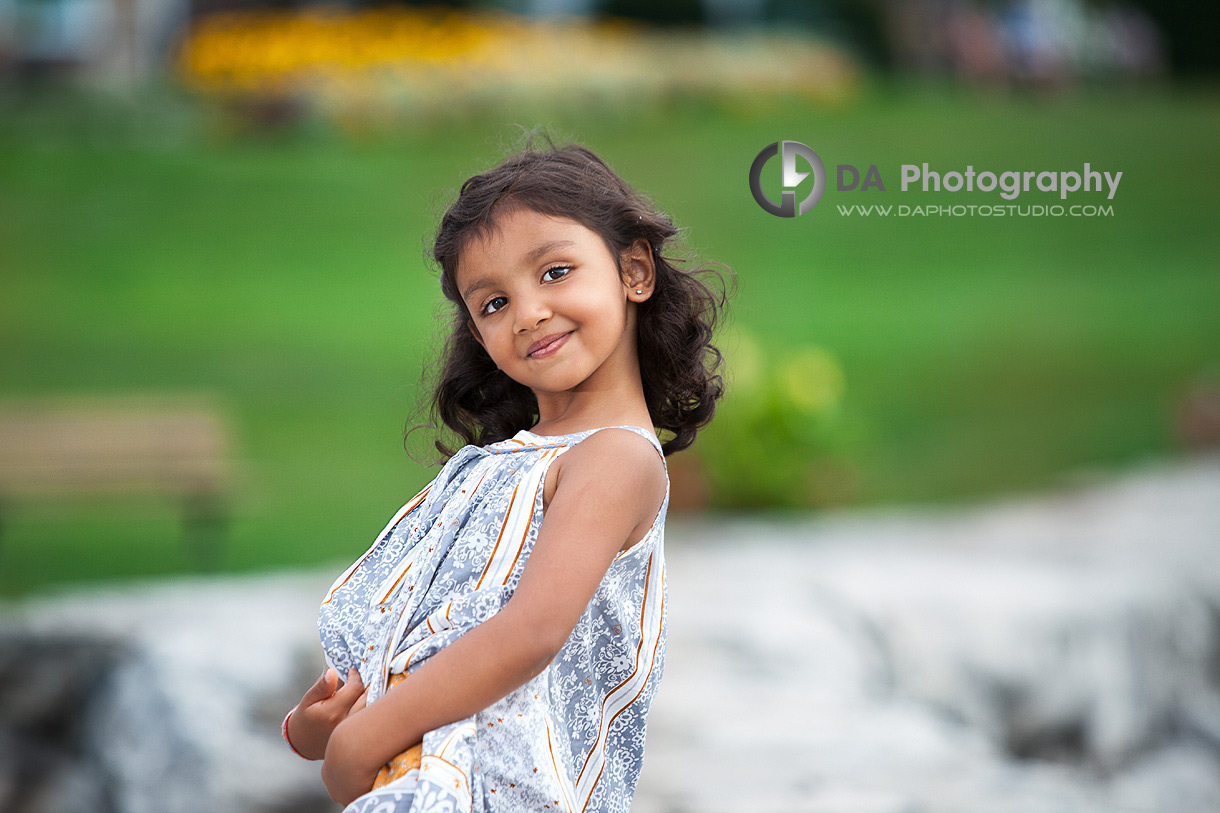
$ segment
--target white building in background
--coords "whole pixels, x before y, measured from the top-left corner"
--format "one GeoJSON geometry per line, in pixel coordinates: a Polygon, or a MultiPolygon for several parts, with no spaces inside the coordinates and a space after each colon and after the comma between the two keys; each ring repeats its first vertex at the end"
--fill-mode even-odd
{"type": "Polygon", "coordinates": [[[31,76],[46,74],[68,74],[104,86],[122,89],[159,72],[165,64],[166,55],[189,16],[190,0],[0,0],[0,74],[31,76]]]}

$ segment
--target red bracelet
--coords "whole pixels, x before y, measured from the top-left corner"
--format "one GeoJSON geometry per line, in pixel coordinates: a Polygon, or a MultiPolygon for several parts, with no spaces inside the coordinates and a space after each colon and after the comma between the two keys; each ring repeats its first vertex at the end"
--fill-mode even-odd
{"type": "Polygon", "coordinates": [[[307,760],[310,759],[297,750],[289,738],[288,731],[288,722],[291,714],[297,710],[295,706],[285,717],[282,726],[282,733],[283,737],[293,752],[302,758],[307,760]]]}

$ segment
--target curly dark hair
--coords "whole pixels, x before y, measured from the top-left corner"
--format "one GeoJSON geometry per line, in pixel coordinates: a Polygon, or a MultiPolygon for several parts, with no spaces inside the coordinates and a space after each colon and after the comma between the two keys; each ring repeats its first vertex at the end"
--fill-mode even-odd
{"type": "MultiPolygon", "coordinates": [[[[538,406],[533,391],[501,372],[467,327],[470,316],[455,283],[460,254],[472,239],[485,237],[495,229],[498,215],[521,208],[575,221],[602,236],[621,271],[621,255],[641,237],[651,246],[656,274],[655,293],[638,306],[638,344],[643,392],[654,428],[673,434],[661,444],[666,456],[691,446],[698,431],[710,423],[725,386],[719,371],[724,358],[711,341],[735,282],[730,275],[727,285],[718,263],[687,271],[675,266],[686,261],[661,254],[664,247],[680,232],[671,219],[630,186],[590,149],[574,143],[558,147],[544,133],[545,149],[534,146],[536,133],[529,133],[522,149],[491,169],[468,179],[441,219],[433,242],[432,257],[439,267],[442,293],[455,305],[450,332],[436,372],[431,404],[433,426],[438,418],[465,443],[481,446],[508,438],[538,422],[538,406]],[[715,291],[699,277],[711,274],[720,284],[715,291]]],[[[435,449],[448,456],[457,451],[438,438],[435,449]]]]}

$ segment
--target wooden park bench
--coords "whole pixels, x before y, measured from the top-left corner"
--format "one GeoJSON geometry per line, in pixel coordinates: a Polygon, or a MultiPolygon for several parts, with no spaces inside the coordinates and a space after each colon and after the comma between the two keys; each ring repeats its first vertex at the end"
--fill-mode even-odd
{"type": "Polygon", "coordinates": [[[229,482],[229,441],[224,419],[213,400],[188,396],[104,397],[0,399],[0,534],[9,520],[12,506],[18,502],[91,498],[119,499],[148,496],[164,497],[180,502],[183,518],[183,538],[189,553],[200,563],[216,562],[227,517],[227,494],[229,482]]]}

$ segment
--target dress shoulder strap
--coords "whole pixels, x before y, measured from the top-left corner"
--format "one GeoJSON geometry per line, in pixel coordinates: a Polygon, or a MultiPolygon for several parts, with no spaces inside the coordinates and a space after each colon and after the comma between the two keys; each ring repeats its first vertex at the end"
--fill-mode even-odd
{"type": "Polygon", "coordinates": [[[659,441],[654,432],[647,428],[635,425],[619,425],[615,426],[601,427],[598,429],[589,430],[586,437],[602,429],[613,428],[619,428],[631,431],[644,437],[650,441],[661,456],[664,462],[664,452],[659,441]]]}
{"type": "Polygon", "coordinates": [[[649,440],[664,460],[664,451],[660,442],[652,430],[636,425],[617,425],[596,428],[560,435],[538,435],[526,430],[520,430],[514,437],[482,447],[480,451],[496,455],[515,452],[534,451],[565,447],[569,447],[582,441],[593,434],[604,429],[615,428],[625,429],[640,435],[649,440]]]}

